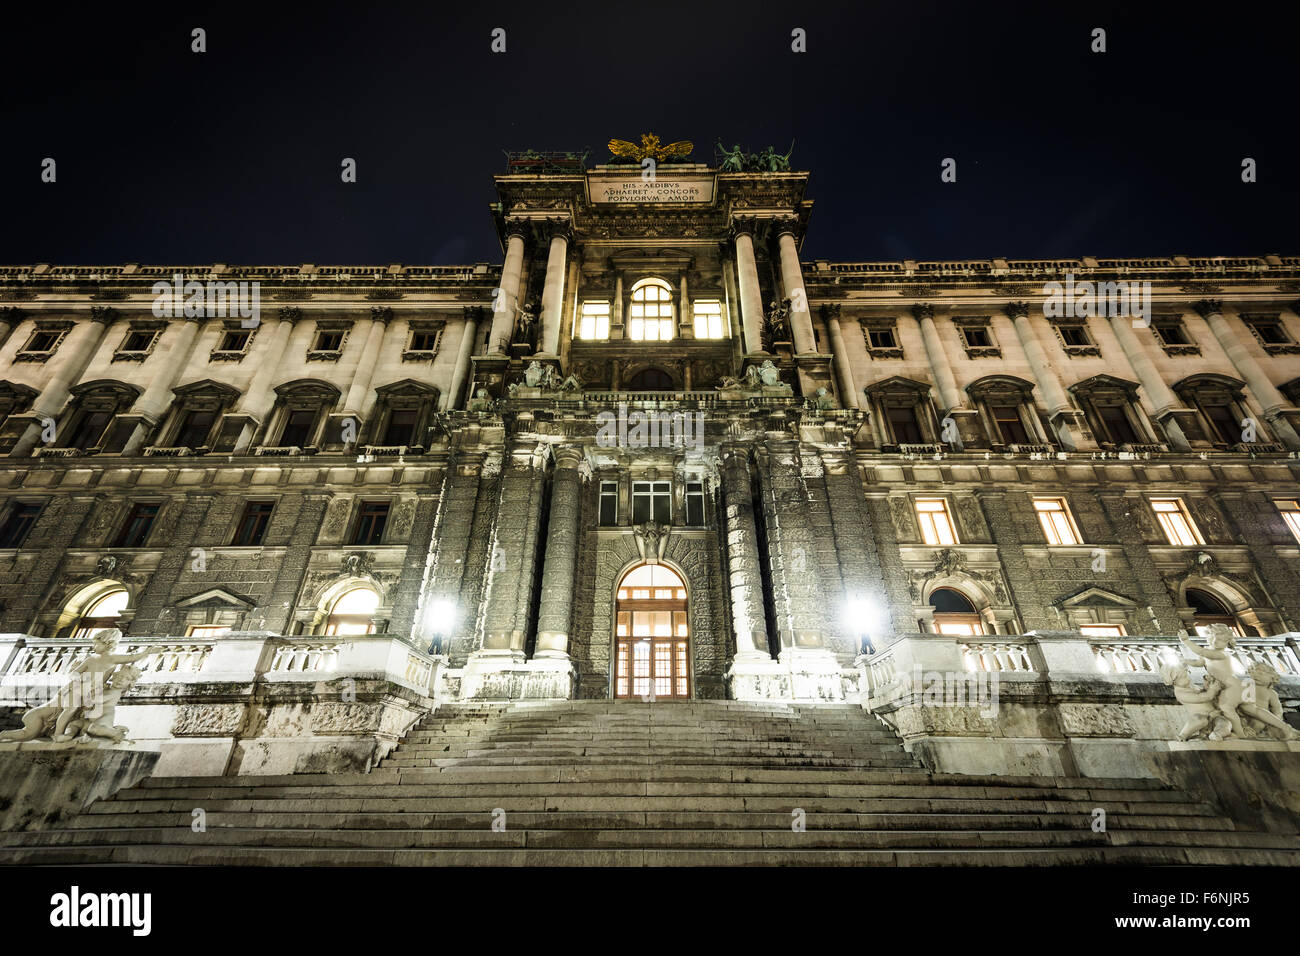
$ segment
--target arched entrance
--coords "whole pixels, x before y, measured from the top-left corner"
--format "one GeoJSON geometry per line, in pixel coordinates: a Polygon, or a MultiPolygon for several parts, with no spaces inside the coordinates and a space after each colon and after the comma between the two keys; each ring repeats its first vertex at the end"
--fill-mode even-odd
{"type": "Polygon", "coordinates": [[[621,698],[689,699],[691,695],[688,600],[685,582],[674,570],[662,564],[640,564],[629,570],[617,586],[616,605],[614,697],[621,698]]]}

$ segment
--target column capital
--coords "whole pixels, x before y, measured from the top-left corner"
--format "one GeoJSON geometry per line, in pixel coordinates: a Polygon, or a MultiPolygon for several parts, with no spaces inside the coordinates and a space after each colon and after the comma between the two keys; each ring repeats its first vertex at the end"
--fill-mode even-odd
{"type": "Polygon", "coordinates": [[[90,309],[90,317],[92,322],[102,324],[106,326],[110,324],[119,317],[119,313],[115,308],[106,306],[92,306],[90,309]]]}
{"type": "Polygon", "coordinates": [[[573,239],[573,223],[570,216],[551,216],[540,222],[538,226],[538,235],[550,240],[561,238],[567,242],[573,239]]]}
{"type": "Polygon", "coordinates": [[[1013,319],[1020,318],[1026,318],[1029,313],[1029,303],[1021,301],[1019,302],[1010,302],[1005,307],[1005,311],[1008,316],[1013,319]]]}
{"type": "Polygon", "coordinates": [[[732,218],[728,228],[728,236],[733,242],[740,236],[748,236],[751,240],[756,237],[759,227],[758,218],[751,216],[737,216],[732,218]]]}
{"type": "Polygon", "coordinates": [[[926,320],[932,320],[934,316],[934,309],[932,305],[925,303],[919,303],[912,307],[911,312],[918,322],[926,320]]]}
{"type": "Polygon", "coordinates": [[[523,240],[527,238],[531,230],[531,221],[523,217],[509,217],[505,221],[503,229],[503,233],[507,241],[511,238],[517,237],[523,240]]]}
{"type": "Polygon", "coordinates": [[[462,306],[463,318],[467,321],[477,322],[482,320],[489,311],[487,307],[481,306],[462,306]]]}
{"type": "Polygon", "coordinates": [[[567,444],[553,447],[556,469],[578,470],[586,459],[584,447],[578,444],[567,444]]]}
{"type": "Polygon", "coordinates": [[[840,318],[842,311],[842,307],[840,303],[825,303],[819,306],[819,311],[823,319],[828,321],[840,318]]]}
{"type": "Polygon", "coordinates": [[[301,308],[294,306],[285,306],[278,309],[278,317],[280,321],[292,325],[301,319],[303,315],[301,308]]]}
{"type": "Polygon", "coordinates": [[[784,235],[789,235],[793,239],[798,239],[799,219],[796,215],[782,215],[771,220],[775,235],[779,238],[784,235]]]}
{"type": "Polygon", "coordinates": [[[1222,314],[1222,300],[1207,298],[1196,302],[1193,307],[1200,317],[1208,319],[1212,314],[1222,314]]]}
{"type": "Polygon", "coordinates": [[[372,306],[370,309],[370,316],[372,321],[381,323],[386,326],[392,319],[394,315],[392,308],[385,306],[372,306]]]}
{"type": "Polygon", "coordinates": [[[14,306],[7,306],[0,310],[0,321],[12,327],[16,326],[22,322],[25,316],[24,312],[21,308],[14,306]]]}

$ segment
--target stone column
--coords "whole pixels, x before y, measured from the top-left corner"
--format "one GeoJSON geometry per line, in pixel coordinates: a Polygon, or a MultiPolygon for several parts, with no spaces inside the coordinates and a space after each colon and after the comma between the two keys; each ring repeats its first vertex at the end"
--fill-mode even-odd
{"type": "Polygon", "coordinates": [[[371,317],[366,328],[366,334],[361,355],[346,395],[341,416],[355,416],[360,424],[370,402],[371,386],[386,329],[394,314],[389,307],[371,307],[371,317]]]}
{"type": "Polygon", "coordinates": [[[528,633],[533,576],[535,572],[536,537],[539,529],[546,448],[532,443],[520,442],[507,450],[500,480],[484,600],[482,652],[523,660],[528,633]]]}
{"type": "Polygon", "coordinates": [[[792,220],[782,220],[778,237],[781,277],[784,289],[791,302],[789,320],[796,354],[816,354],[817,350],[806,291],[804,287],[794,233],[797,226],[792,220]]]}
{"type": "Polygon", "coordinates": [[[762,580],[752,499],[751,478],[747,451],[742,447],[728,447],[723,453],[722,487],[726,526],[726,565],[728,570],[732,623],[736,648],[736,660],[770,660],[762,580]]]}
{"type": "Polygon", "coordinates": [[[524,236],[527,224],[522,220],[511,220],[506,223],[507,247],[501,278],[500,294],[494,298],[494,311],[488,353],[508,354],[519,304],[518,297],[525,247],[524,236]]]}
{"type": "Polygon", "coordinates": [[[549,251],[544,282],[541,315],[541,336],[539,354],[558,358],[560,325],[562,320],[568,238],[570,227],[568,219],[552,222],[549,251]]]}
{"type": "Polygon", "coordinates": [[[582,466],[585,460],[581,445],[566,445],[556,450],[556,464],[552,482],[551,503],[542,577],[535,658],[568,658],[567,649],[574,600],[582,490],[582,466]]]}
{"type": "Polygon", "coordinates": [[[185,317],[176,335],[176,340],[167,355],[168,364],[165,371],[154,378],[131,410],[131,418],[138,418],[121,451],[122,456],[132,456],[138,453],[148,434],[165,412],[173,399],[173,390],[189,366],[194,346],[205,319],[200,317],[185,317]]]}
{"type": "Polygon", "coordinates": [[[623,339],[625,335],[623,304],[623,278],[620,272],[615,279],[614,301],[612,305],[612,310],[610,332],[610,340],[623,339]]]}
{"type": "Polygon", "coordinates": [[[119,316],[113,308],[95,307],[91,309],[90,323],[76,325],[66,336],[67,342],[64,347],[67,351],[42,389],[29,412],[24,415],[33,420],[15,444],[10,454],[14,457],[24,457],[30,454],[43,430],[41,419],[56,419],[62,410],[70,394],[70,388],[80,379],[103,340],[108,328],[119,316]]]}
{"type": "Polygon", "coordinates": [[[1142,340],[1134,330],[1132,317],[1125,315],[1109,316],[1110,323],[1123,351],[1139,382],[1154,406],[1154,417],[1163,427],[1173,448],[1180,451],[1190,451],[1190,444],[1178,419],[1193,414],[1182,405],[1161,376],[1142,340]]]}
{"type": "Polygon", "coordinates": [[[690,312],[690,300],[688,292],[688,282],[686,270],[682,270],[679,274],[679,312],[678,316],[679,338],[694,339],[693,316],[690,312]]]}
{"type": "MultiPolygon", "coordinates": [[[[461,390],[464,386],[468,375],[477,332],[477,320],[484,310],[480,307],[464,307],[463,334],[459,344],[456,361],[448,390],[442,397],[439,409],[445,411],[454,407],[458,401],[461,390]]],[[[466,405],[470,396],[466,396],[466,405]]]]}
{"type": "Polygon", "coordinates": [[[1283,411],[1292,406],[1269,379],[1247,346],[1250,336],[1237,334],[1222,312],[1222,300],[1205,299],[1197,303],[1195,309],[1205,320],[1221,346],[1261,407],[1264,415],[1281,441],[1291,450],[1300,450],[1300,435],[1283,411]]]}
{"type": "Polygon", "coordinates": [[[737,270],[744,337],[745,354],[756,354],[763,353],[761,332],[764,318],[752,236],[753,226],[747,222],[736,226],[734,239],[736,248],[737,270]]]}
{"type": "Polygon", "coordinates": [[[1030,321],[1028,303],[1008,303],[1005,312],[1012,320],[1020,343],[1032,372],[1041,390],[1059,441],[1066,450],[1078,450],[1080,441],[1073,408],[1030,321]]]}
{"type": "Polygon", "coordinates": [[[237,454],[246,454],[259,425],[265,421],[273,404],[272,386],[280,368],[279,357],[286,353],[289,339],[295,323],[301,318],[301,310],[296,307],[284,307],[279,310],[278,317],[273,323],[263,322],[263,330],[270,324],[270,343],[261,344],[253,343],[257,354],[263,358],[256,364],[253,376],[229,418],[242,422],[242,428],[234,443],[233,452],[237,454]]]}
{"type": "MultiPolygon", "coordinates": [[[[971,409],[966,394],[958,387],[951,362],[935,324],[933,307],[927,304],[919,304],[913,307],[912,313],[919,325],[927,358],[938,391],[942,409],[942,417],[952,418],[957,431],[955,445],[958,450],[962,450],[968,445],[984,445],[984,436],[977,412],[971,409]]],[[[941,431],[941,441],[948,442],[941,431]]]]}
{"type": "Polygon", "coordinates": [[[847,353],[841,327],[839,323],[840,304],[822,306],[822,313],[828,332],[839,391],[842,405],[846,408],[860,408],[856,385],[853,377],[851,361],[847,353]]]}

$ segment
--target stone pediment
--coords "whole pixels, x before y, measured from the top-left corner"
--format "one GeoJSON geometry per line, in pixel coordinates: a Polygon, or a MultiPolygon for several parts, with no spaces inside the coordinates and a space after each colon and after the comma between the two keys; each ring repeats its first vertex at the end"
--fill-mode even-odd
{"type": "Polygon", "coordinates": [[[213,588],[177,602],[175,606],[179,609],[194,610],[202,610],[209,609],[226,610],[235,609],[243,611],[250,610],[255,606],[253,602],[221,588],[213,588]]]}
{"type": "Polygon", "coordinates": [[[1128,609],[1139,607],[1136,601],[1119,594],[1099,587],[1090,587],[1056,603],[1063,608],[1086,607],[1116,607],[1128,609]]]}

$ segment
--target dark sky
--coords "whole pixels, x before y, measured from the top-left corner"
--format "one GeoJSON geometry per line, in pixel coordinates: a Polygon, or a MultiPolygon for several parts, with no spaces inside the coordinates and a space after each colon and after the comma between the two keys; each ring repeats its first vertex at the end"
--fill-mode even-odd
{"type": "Polygon", "coordinates": [[[610,136],[636,140],[646,130],[697,143],[695,158],[712,162],[714,141],[794,149],[795,168],[811,170],[810,196],[816,200],[804,258],[853,259],[1295,254],[1300,195],[1296,40],[1278,11],[1259,5],[900,3],[528,3],[312,4],[293,9],[271,1],[256,5],[101,5],[82,11],[49,2],[8,10],[0,41],[4,142],[0,152],[0,263],[459,263],[501,259],[487,209],[506,148],[592,149],[595,163],[610,136]],[[207,29],[208,53],[190,53],[190,29],[207,29]],[[342,157],[358,160],[358,183],[340,182],[342,157]],[[957,159],[958,183],[940,183],[942,158],[957,159]],[[790,52],[792,28],[807,29],[808,53],[790,52]],[[1090,32],[1105,27],[1108,53],[1090,53],[1090,32]],[[507,53],[490,53],[490,31],[507,29],[507,53]],[[1242,158],[1258,161],[1258,183],[1241,183],[1242,158]],[[40,163],[56,158],[58,183],[40,183],[40,163]]]}

